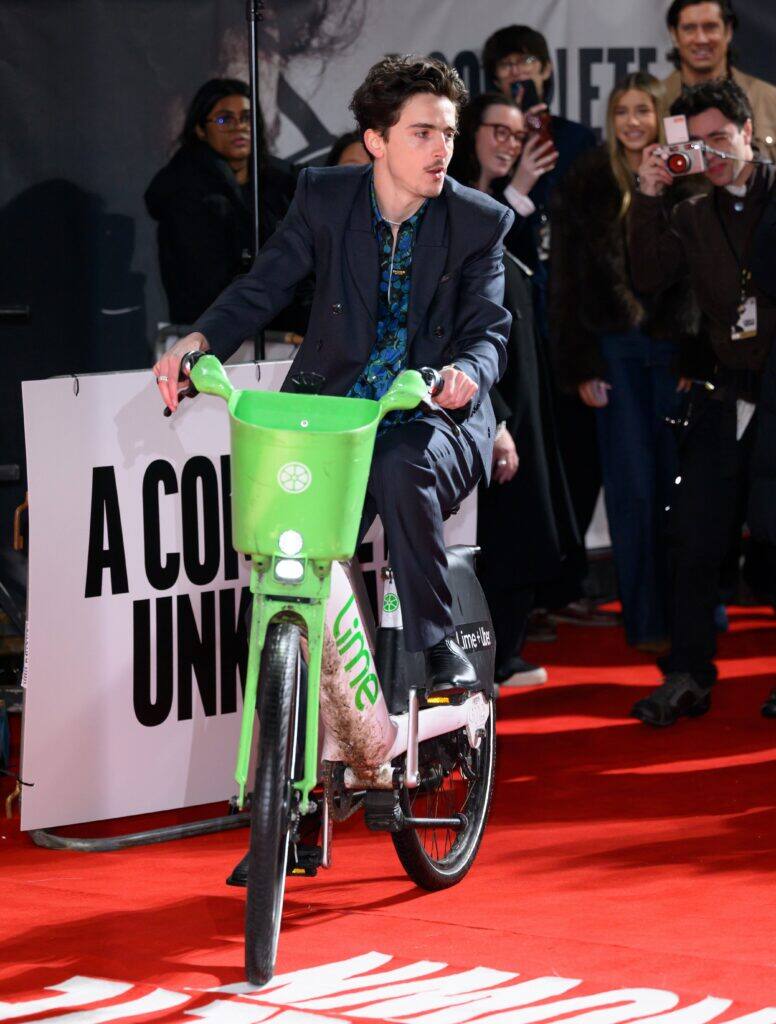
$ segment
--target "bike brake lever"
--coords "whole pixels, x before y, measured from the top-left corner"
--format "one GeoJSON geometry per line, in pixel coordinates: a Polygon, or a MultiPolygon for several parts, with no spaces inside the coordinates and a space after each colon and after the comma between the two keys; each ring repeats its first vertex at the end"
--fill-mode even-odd
{"type": "MultiPolygon", "coordinates": [[[[179,403],[185,398],[195,398],[199,393],[189,376],[192,368],[197,361],[205,353],[201,351],[192,351],[185,354],[181,360],[178,381],[182,382],[188,379],[189,381],[187,388],[177,394],[179,403]],[[183,370],[188,369],[188,376],[183,370]]],[[[163,412],[164,417],[170,417],[173,411],[169,407],[165,406],[163,412]]]]}
{"type": "MultiPolygon", "coordinates": [[[[187,388],[178,394],[178,400],[179,404],[185,398],[194,398],[199,394],[195,387],[191,383],[187,388]]],[[[169,407],[165,406],[162,414],[166,417],[170,417],[174,412],[169,407]]]]}

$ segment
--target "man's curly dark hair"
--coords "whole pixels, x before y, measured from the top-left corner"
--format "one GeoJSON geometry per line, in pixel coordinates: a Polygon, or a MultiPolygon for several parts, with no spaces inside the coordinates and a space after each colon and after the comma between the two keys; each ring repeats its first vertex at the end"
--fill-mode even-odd
{"type": "Polygon", "coordinates": [[[459,109],[466,102],[468,95],[467,89],[457,71],[436,58],[417,55],[388,55],[370,68],[364,81],[354,93],[348,108],[353,112],[361,136],[368,128],[383,135],[399,120],[404,103],[413,95],[427,93],[447,98],[459,109]]]}
{"type": "Polygon", "coordinates": [[[752,109],[746,94],[736,82],[731,79],[715,79],[692,86],[686,86],[672,105],[670,111],[673,116],[682,115],[689,119],[713,108],[719,109],[728,120],[736,124],[740,130],[747,120],[753,120],[752,109]]]}

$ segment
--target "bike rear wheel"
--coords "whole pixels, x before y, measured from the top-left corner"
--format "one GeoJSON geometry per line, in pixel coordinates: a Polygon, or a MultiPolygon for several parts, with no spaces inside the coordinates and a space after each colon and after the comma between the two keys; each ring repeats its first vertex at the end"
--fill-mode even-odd
{"type": "Polygon", "coordinates": [[[409,827],[391,836],[399,858],[407,874],[419,886],[433,892],[458,883],[470,869],[478,851],[489,813],[493,790],[495,767],[495,700],[490,700],[490,712],[479,747],[471,749],[465,729],[421,743],[419,750],[419,764],[422,780],[421,785],[412,789],[403,786],[399,792],[401,810],[406,817],[440,819],[464,815],[465,825],[457,832],[445,826],[415,828],[409,827]]]}
{"type": "Polygon", "coordinates": [[[262,654],[259,678],[259,735],[251,813],[251,830],[245,918],[245,965],[248,982],[257,985],[266,984],[273,976],[281,921],[289,843],[297,815],[298,792],[292,786],[300,743],[301,678],[300,631],[296,625],[281,622],[269,625],[262,654]]]}

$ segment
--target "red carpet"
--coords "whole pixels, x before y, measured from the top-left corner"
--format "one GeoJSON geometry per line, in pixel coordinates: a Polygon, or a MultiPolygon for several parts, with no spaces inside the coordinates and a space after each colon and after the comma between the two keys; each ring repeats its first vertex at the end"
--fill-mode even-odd
{"type": "MultiPolygon", "coordinates": [[[[760,703],[776,680],[776,629],[767,609],[732,610],[732,631],[721,640],[721,679],[708,716],[656,732],[626,717],[630,704],[657,679],[651,664],[625,647],[619,630],[563,627],[559,643],[533,647],[527,655],[548,665],[551,681],[541,689],[504,691],[499,701],[500,731],[498,784],[491,823],[475,868],[462,885],[442,894],[422,894],[403,875],[388,837],[368,834],[359,818],[335,832],[334,867],[313,879],[289,879],[278,970],[289,973],[377,952],[384,955],[301,976],[253,1000],[198,991],[241,981],[242,892],[223,886],[223,879],[245,848],[246,831],[106,854],[41,851],[4,821],[0,835],[0,1018],[94,1024],[116,1019],[211,1020],[247,1024],[272,1018],[286,1024],[335,1019],[523,1024],[547,1020],[608,1024],[637,1019],[654,1024],[700,1024],[743,1019],[749,1024],[776,1024],[776,724],[759,716],[760,703]],[[125,983],[111,986],[92,980],[53,990],[74,976],[125,983]]],[[[151,821],[123,820],[116,832],[162,824],[158,815],[151,821]]]]}

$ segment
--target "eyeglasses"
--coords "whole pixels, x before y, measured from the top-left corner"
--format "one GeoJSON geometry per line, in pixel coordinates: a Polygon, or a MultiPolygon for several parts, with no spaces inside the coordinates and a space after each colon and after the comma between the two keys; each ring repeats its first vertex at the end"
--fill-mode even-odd
{"type": "Polygon", "coordinates": [[[231,113],[223,114],[211,119],[207,119],[205,123],[211,123],[215,125],[218,130],[224,132],[233,130],[237,127],[251,129],[251,111],[247,110],[242,112],[239,117],[231,113]]]}
{"type": "Polygon", "coordinates": [[[517,131],[513,131],[509,126],[499,123],[482,122],[479,126],[492,129],[496,141],[503,143],[513,140],[517,145],[522,145],[528,137],[528,132],[523,130],[517,131]]]}
{"type": "Polygon", "coordinates": [[[497,62],[497,69],[501,71],[519,71],[532,68],[540,62],[539,58],[530,54],[525,54],[515,58],[507,58],[497,62]]]}

